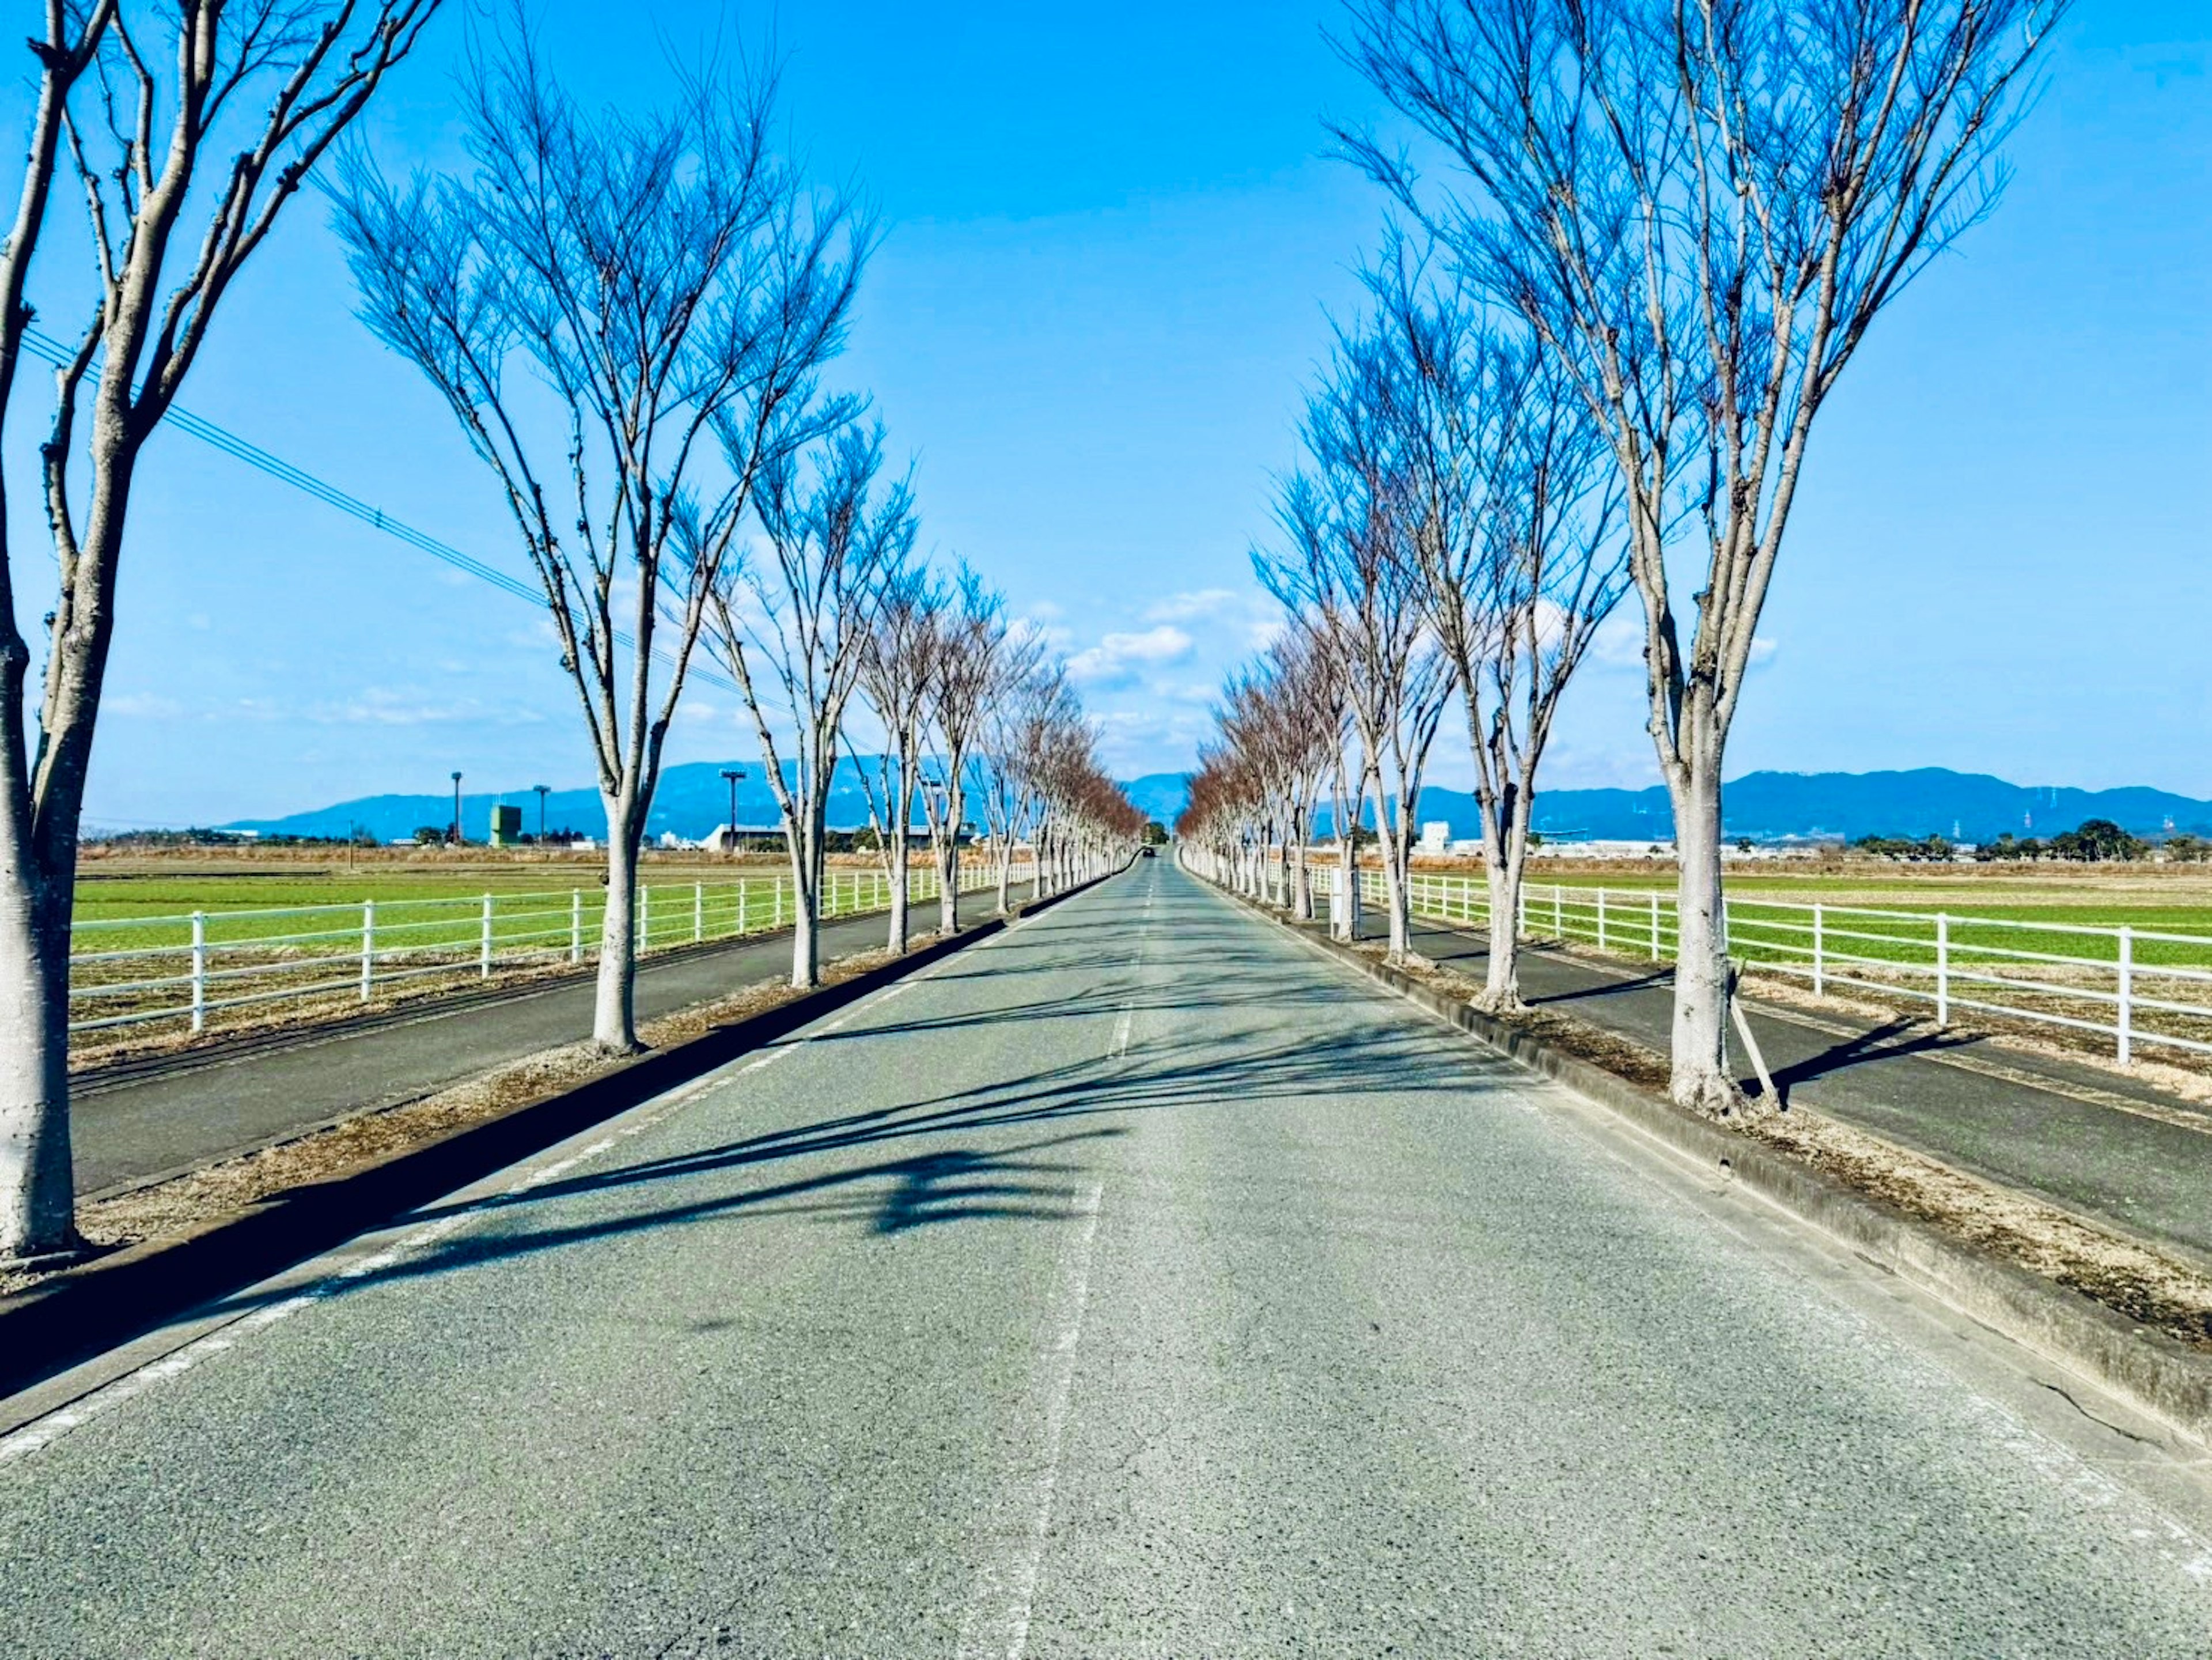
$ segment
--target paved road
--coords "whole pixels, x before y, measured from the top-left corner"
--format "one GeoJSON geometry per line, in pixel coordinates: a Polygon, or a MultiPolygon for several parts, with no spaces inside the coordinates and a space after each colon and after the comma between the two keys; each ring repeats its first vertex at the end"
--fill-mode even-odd
{"type": "MultiPolygon", "coordinates": [[[[2212,1267],[2212,1112],[2132,1079],[2081,1063],[1999,1049],[1971,1033],[1940,1032],[1923,1023],[1878,1023],[1844,1013],[1790,1012],[1769,1005],[1752,1022],[1778,1088],[1794,1100],[2006,1185],[2040,1194],[2075,1212],[2212,1267]]],[[[1523,956],[1523,994],[1533,1006],[1577,1017],[1665,1052],[1669,1042],[1673,985],[1668,970],[1604,967],[1567,954],[1533,951],[1523,956]]],[[[1484,973],[1487,943],[1476,934],[1425,925],[1415,929],[1414,949],[1480,982],[1484,973]]],[[[1753,1083],[1747,1056],[1736,1054],[1747,1087],[1753,1083]]],[[[1370,912],[1364,924],[1371,932],[1381,919],[1370,912]]]]}
{"type": "Polygon", "coordinates": [[[234,1305],[222,1331],[0,1443],[0,1653],[50,1654],[944,1656],[2203,1654],[2212,1647],[2212,1556],[2185,1525],[2202,1485],[2014,1372],[1995,1341],[1927,1312],[1743,1200],[1633,1148],[1625,1134],[1154,860],[774,1048],[234,1305]]]}
{"type": "MultiPolygon", "coordinates": [[[[216,1046],[203,1059],[181,1055],[174,1065],[85,1080],[76,1091],[71,1126],[77,1191],[84,1195],[131,1187],[286,1139],[349,1114],[402,1104],[538,1052],[587,1039],[592,1023],[593,986],[586,977],[441,1005],[427,1001],[390,1019],[302,1033],[269,1043],[216,1046]]],[[[647,1021],[788,973],[792,950],[787,931],[718,949],[648,958],[640,967],[636,994],[638,1018],[647,1021]]],[[[823,932],[823,961],[883,948],[888,917],[866,915],[830,922],[823,932]]],[[[963,922],[996,914],[994,894],[963,897],[963,922]]],[[[1012,897],[1026,897],[1027,884],[1015,884],[1012,897]]]]}

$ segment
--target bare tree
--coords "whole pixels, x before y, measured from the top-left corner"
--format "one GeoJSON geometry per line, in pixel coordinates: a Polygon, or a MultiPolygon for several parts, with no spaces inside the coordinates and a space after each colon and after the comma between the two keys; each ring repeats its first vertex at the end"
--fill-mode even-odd
{"type": "Polygon", "coordinates": [[[1399,441],[1386,416],[1389,354],[1372,333],[1341,339],[1329,380],[1310,401],[1304,434],[1313,467],[1289,480],[1279,514],[1290,544],[1285,552],[1255,560],[1262,580],[1291,611],[1326,635],[1364,761],[1363,781],[1375,787],[1376,832],[1383,860],[1390,961],[1403,961],[1410,948],[1410,860],[1421,781],[1453,681],[1450,662],[1438,648],[1428,617],[1425,585],[1414,545],[1418,506],[1399,441]]]}
{"type": "Polygon", "coordinates": [[[1626,493],[1633,580],[1644,604],[1650,733],[1674,806],[1680,866],[1671,1091],[1680,1104],[1717,1114],[1745,1107],[1726,1067],[1727,939],[1720,868],[1721,768],[1816,417],[1875,318],[1935,257],[1994,206],[2002,181],[1994,159],[2027,64],[2071,0],[1865,0],[1849,5],[1754,0],[1353,0],[1347,55],[1396,108],[1449,152],[1470,189],[1429,195],[1403,158],[1352,136],[1357,157],[1450,246],[1464,277],[1517,312],[1553,353],[1601,426],[1626,493]],[[1668,527],[1677,501],[1687,500],[1704,531],[1704,570],[1687,649],[1682,645],[1667,566],[1668,527]]]}
{"type": "Polygon", "coordinates": [[[41,696],[33,732],[27,699],[31,654],[15,619],[21,581],[11,542],[0,541],[0,1256],[27,1257],[75,1248],[68,1080],[69,954],[82,805],[114,620],[122,546],[140,453],[178,396],[232,284],[310,173],[417,41],[438,0],[335,0],[127,6],[119,0],[44,0],[42,32],[28,40],[39,83],[16,215],[0,258],[0,424],[26,345],[57,361],[53,414],[36,463],[57,569],[41,696]],[[93,282],[90,313],[58,347],[33,333],[28,286],[64,157],[85,208],[93,282]]]}
{"type": "Polygon", "coordinates": [[[884,450],[882,431],[850,424],[799,456],[780,454],[763,469],[757,504],[767,545],[727,569],[710,593],[716,643],[753,716],[768,777],[781,816],[796,889],[792,985],[804,988],[819,983],[818,918],[825,859],[825,818],[844,720],[875,634],[878,609],[912,551],[917,531],[913,491],[904,478],[879,489],[884,450]],[[775,734],[780,726],[790,732],[788,757],[775,734]]]}
{"type": "Polygon", "coordinates": [[[495,479],[540,583],[591,744],[608,826],[608,883],[599,948],[593,1039],[608,1049],[634,1049],[635,907],[639,852],[665,740],[712,596],[762,474],[845,410],[813,395],[817,369],[841,347],[867,237],[840,204],[817,204],[769,149],[775,81],[698,82],[665,112],[586,113],[553,79],[527,35],[519,31],[473,58],[464,85],[474,177],[424,179],[395,190],[362,157],[349,162],[337,212],[369,327],[431,380],[495,479]]]}
{"type": "Polygon", "coordinates": [[[1509,321],[1491,321],[1454,294],[1432,289],[1400,244],[1392,258],[1370,272],[1384,370],[1376,384],[1406,469],[1429,616],[1461,690],[1472,756],[1490,906],[1483,1006],[1499,1012],[1519,1009],[1517,924],[1537,780],[1560,700],[1601,626],[1626,590],[1628,551],[1620,487],[1595,418],[1550,355],[1509,321]]]}
{"type": "Polygon", "coordinates": [[[862,653],[857,684],[877,723],[879,742],[873,756],[861,757],[847,733],[847,748],[866,795],[891,896],[887,949],[903,953],[908,942],[909,838],[925,746],[929,695],[945,644],[945,618],[950,596],[924,566],[900,565],[885,577],[862,653]]]}
{"type": "Polygon", "coordinates": [[[939,932],[949,935],[959,928],[959,838],[965,822],[969,763],[990,701],[1004,682],[1007,669],[1004,653],[1008,633],[1002,599],[963,563],[955,575],[952,602],[946,614],[944,642],[929,698],[929,718],[937,755],[938,787],[924,791],[925,809],[940,878],[939,932]]]}
{"type": "Polygon", "coordinates": [[[1034,835],[1041,804],[1036,787],[1048,734],[1056,722],[1073,717],[1076,702],[1061,664],[1044,665],[1042,643],[1032,633],[1009,631],[1001,647],[1006,657],[994,696],[988,701],[969,767],[971,796],[981,804],[992,843],[997,908],[1002,915],[1010,909],[1012,869],[1015,848],[1023,837],[1034,835]]]}

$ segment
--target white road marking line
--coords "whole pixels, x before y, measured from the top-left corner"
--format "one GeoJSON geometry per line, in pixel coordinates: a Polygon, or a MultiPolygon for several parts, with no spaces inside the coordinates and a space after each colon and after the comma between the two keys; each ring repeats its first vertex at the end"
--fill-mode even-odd
{"type": "Polygon", "coordinates": [[[1054,1511],[1076,1358],[1087,1309],[1089,1286],[1103,1198],[1103,1184],[1095,1182],[1078,1203],[1083,1226],[1058,1265],[1052,1301],[1054,1335],[1047,1385],[1048,1402],[1042,1456],[1029,1525],[1012,1551],[1012,1560],[987,1564],[982,1592],[963,1629],[958,1651],[961,1660],[981,1660],[987,1656],[1023,1660],[1028,1644],[1035,1596],[1054,1511]],[[983,1632],[973,1630],[979,1618],[988,1622],[983,1632]]]}
{"type": "MultiPolygon", "coordinates": [[[[306,1289],[252,1311],[28,1424],[0,1441],[0,1466],[40,1450],[73,1429],[236,1347],[248,1338],[370,1276],[384,1272],[447,1237],[486,1213],[480,1202],[416,1227],[384,1249],[334,1271],[306,1289]]],[[[625,1131],[599,1140],[568,1157],[535,1170],[500,1191],[500,1197],[515,1196],[556,1180],[587,1160],[612,1147],[625,1131]]]]}
{"type": "Polygon", "coordinates": [[[1133,1021],[1133,1011],[1125,1008],[1121,1012],[1116,1025],[1109,1049],[1109,1058],[1120,1058],[1125,1055],[1130,1038],[1133,1021]]]}

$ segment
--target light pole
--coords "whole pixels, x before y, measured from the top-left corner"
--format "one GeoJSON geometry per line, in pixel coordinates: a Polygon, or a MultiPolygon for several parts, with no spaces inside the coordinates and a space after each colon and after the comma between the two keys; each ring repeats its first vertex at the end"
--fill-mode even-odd
{"type": "Polygon", "coordinates": [[[462,844],[461,782],[464,774],[458,769],[451,774],[454,789],[452,843],[457,847],[462,844]]]}
{"type": "Polygon", "coordinates": [[[538,844],[541,848],[545,845],[546,835],[546,800],[550,787],[540,784],[532,787],[539,798],[540,806],[538,844]]]}
{"type": "Polygon", "coordinates": [[[738,845],[736,821],[737,811],[737,784],[748,775],[743,769],[722,769],[720,775],[727,781],[729,787],[729,816],[727,824],[731,854],[736,856],[738,845]]]}

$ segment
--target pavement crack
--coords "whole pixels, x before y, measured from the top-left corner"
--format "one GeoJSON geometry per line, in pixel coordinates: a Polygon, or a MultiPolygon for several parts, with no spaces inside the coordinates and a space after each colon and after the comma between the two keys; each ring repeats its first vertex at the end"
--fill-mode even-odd
{"type": "Polygon", "coordinates": [[[2033,1381],[2040,1387],[2057,1395],[2085,1419],[2111,1431],[2136,1444],[2148,1447],[2161,1447],[2166,1444],[2156,1438],[2138,1434],[2092,1412],[2065,1387],[2040,1378],[2033,1381]]]}

